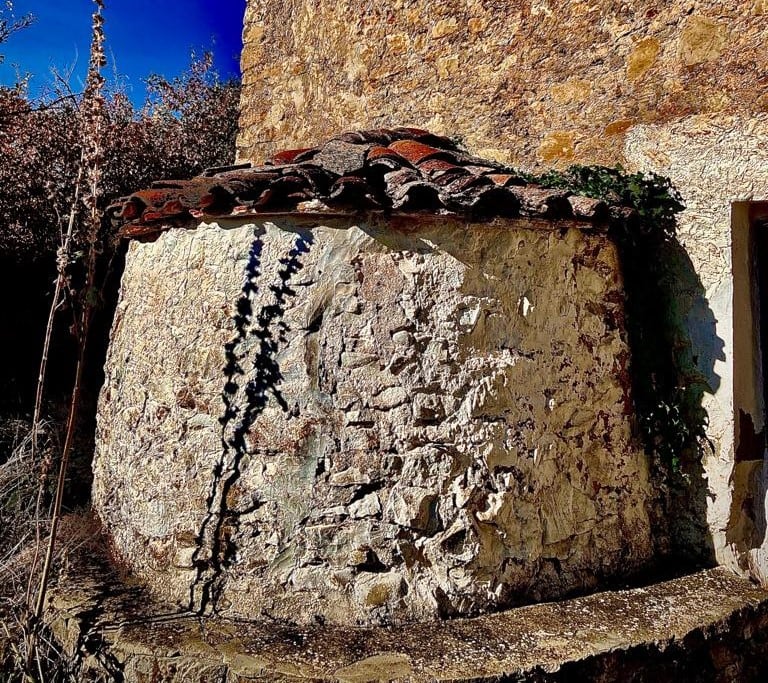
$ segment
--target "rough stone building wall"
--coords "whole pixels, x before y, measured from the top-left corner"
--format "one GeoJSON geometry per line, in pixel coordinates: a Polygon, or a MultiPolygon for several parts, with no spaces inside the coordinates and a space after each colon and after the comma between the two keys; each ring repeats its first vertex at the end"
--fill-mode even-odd
{"type": "Polygon", "coordinates": [[[93,502],[124,562],[164,597],[238,617],[357,623],[407,621],[478,612],[596,587],[602,579],[638,570],[653,556],[647,463],[632,437],[621,276],[615,246],[605,235],[560,224],[521,220],[471,225],[449,218],[401,218],[399,224],[337,220],[330,228],[282,217],[274,222],[167,230],[154,243],[131,243],[100,397],[93,502]]]}
{"type": "MultiPolygon", "coordinates": [[[[731,270],[731,202],[768,198],[768,60],[765,0],[704,0],[656,2],[536,0],[512,3],[487,0],[398,0],[388,3],[359,3],[337,0],[249,0],[245,23],[244,76],[239,157],[259,160],[276,148],[304,145],[342,129],[397,124],[429,128],[438,133],[460,136],[470,150],[529,169],[580,163],[622,164],[630,170],[651,170],[671,176],[689,205],[681,220],[680,239],[701,282],[680,282],[680,317],[691,341],[690,357],[712,392],[705,397],[714,452],[706,457],[707,515],[715,556],[723,563],[746,570],[752,548],[767,541],[743,530],[754,525],[764,537],[764,520],[748,518],[764,505],[748,500],[758,494],[749,482],[763,465],[758,452],[734,464],[733,317],[731,270]]],[[[766,561],[752,573],[768,577],[766,561]]]]}
{"type": "Polygon", "coordinates": [[[244,84],[239,157],[259,160],[278,147],[302,146],[347,129],[397,124],[422,126],[441,134],[460,136],[473,151],[529,167],[580,162],[614,164],[624,160],[624,140],[635,125],[664,124],[694,114],[758,113],[768,111],[768,55],[764,48],[767,5],[763,0],[634,1],[531,0],[519,2],[488,0],[396,0],[380,3],[339,0],[250,0],[246,14],[243,59],[244,84]]]}

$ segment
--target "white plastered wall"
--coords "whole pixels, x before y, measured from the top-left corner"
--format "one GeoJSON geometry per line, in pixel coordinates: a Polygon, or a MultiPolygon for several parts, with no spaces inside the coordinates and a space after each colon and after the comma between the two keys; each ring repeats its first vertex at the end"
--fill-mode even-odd
{"type": "Polygon", "coordinates": [[[748,539],[753,525],[745,517],[744,499],[754,495],[759,498],[755,508],[759,516],[765,505],[765,475],[759,476],[761,453],[736,465],[734,455],[734,328],[742,330],[747,310],[734,310],[734,285],[732,255],[732,230],[739,230],[738,212],[733,213],[733,203],[768,199],[768,114],[748,117],[721,115],[691,116],[670,124],[637,126],[628,132],[625,150],[627,163],[631,170],[651,171],[670,177],[684,198],[687,207],[680,218],[678,237],[689,256],[702,285],[706,302],[716,322],[714,334],[702,324],[695,309],[689,310],[684,322],[696,347],[702,374],[711,376],[712,393],[705,394],[703,405],[709,416],[708,434],[715,448],[703,463],[708,486],[707,517],[717,561],[740,571],[746,571],[765,582],[768,577],[768,539],[748,539]]]}

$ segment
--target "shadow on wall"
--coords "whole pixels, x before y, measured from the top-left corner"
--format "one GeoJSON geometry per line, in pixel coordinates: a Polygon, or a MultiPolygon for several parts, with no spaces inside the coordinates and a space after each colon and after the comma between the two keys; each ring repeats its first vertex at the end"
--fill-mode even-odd
{"type": "MultiPolygon", "coordinates": [[[[707,299],[703,285],[686,250],[677,239],[657,232],[646,235],[619,230],[614,234],[619,250],[626,294],[626,324],[631,354],[632,390],[636,414],[635,429],[651,461],[652,483],[658,494],[651,511],[656,555],[671,573],[678,573],[701,566],[714,566],[716,561],[712,537],[707,518],[709,490],[702,459],[714,448],[707,436],[709,417],[703,405],[704,393],[716,394],[722,381],[715,371],[716,361],[725,361],[725,342],[717,334],[716,319],[707,299]]],[[[379,233],[375,231],[371,235],[393,248],[407,248],[394,232],[379,233]]],[[[425,253],[435,249],[433,236],[422,248],[425,253]]],[[[452,253],[459,261],[466,262],[467,253],[452,253]]],[[[494,258],[479,258],[486,270],[494,258]]],[[[450,251],[450,244],[444,243],[440,247],[450,251]]]]}
{"type": "Polygon", "coordinates": [[[251,513],[260,507],[260,501],[252,500],[246,507],[235,510],[230,508],[229,495],[240,476],[242,462],[248,451],[247,435],[272,396],[285,412],[289,409],[278,387],[283,376],[276,359],[288,329],[283,319],[288,299],[297,293],[290,285],[290,279],[304,267],[299,258],[308,252],[315,237],[309,232],[297,234],[293,247],[285,257],[279,259],[280,266],[275,281],[266,288],[273,300],[256,311],[254,307],[259,290],[259,280],[261,276],[262,230],[258,228],[250,248],[242,290],[236,305],[233,337],[225,346],[224,384],[222,398],[225,409],[220,421],[222,428],[222,445],[221,456],[212,473],[210,492],[207,501],[207,513],[201,526],[193,559],[197,574],[190,590],[190,609],[202,613],[215,610],[223,572],[235,556],[236,550],[231,539],[237,535],[240,516],[251,513]]]}
{"type": "MultiPolygon", "coordinates": [[[[717,390],[721,379],[714,372],[715,362],[724,358],[722,340],[717,337],[714,316],[687,253],[675,239],[665,239],[620,246],[627,296],[628,330],[633,357],[633,387],[640,430],[653,457],[655,481],[660,491],[653,514],[657,556],[689,560],[675,566],[677,570],[714,562],[714,550],[707,523],[707,486],[700,457],[710,447],[706,439],[707,415],[702,405],[703,394],[717,390]]],[[[267,286],[261,264],[262,232],[255,233],[251,247],[244,282],[233,321],[234,333],[225,350],[221,456],[212,473],[206,515],[200,527],[193,561],[197,574],[190,591],[190,609],[204,614],[215,609],[226,570],[237,552],[231,541],[237,533],[240,516],[255,511],[261,504],[259,500],[246,501],[246,508],[232,509],[230,493],[240,476],[242,462],[248,451],[247,434],[272,397],[285,410],[289,410],[279,388],[282,377],[277,359],[287,331],[283,318],[288,300],[295,294],[290,281],[303,267],[301,257],[311,249],[312,234],[300,233],[267,286]]],[[[424,244],[425,251],[435,248],[424,244]]]]}
{"type": "Polygon", "coordinates": [[[654,512],[658,554],[678,561],[682,559],[697,565],[715,564],[714,548],[707,522],[708,484],[701,459],[714,447],[706,436],[708,414],[702,404],[704,393],[714,394],[722,382],[715,372],[715,362],[725,360],[724,342],[717,334],[715,317],[706,298],[704,288],[686,251],[675,238],[636,241],[631,244],[619,241],[627,295],[627,327],[632,355],[632,379],[639,429],[646,451],[652,458],[652,475],[659,494],[654,512]]]}

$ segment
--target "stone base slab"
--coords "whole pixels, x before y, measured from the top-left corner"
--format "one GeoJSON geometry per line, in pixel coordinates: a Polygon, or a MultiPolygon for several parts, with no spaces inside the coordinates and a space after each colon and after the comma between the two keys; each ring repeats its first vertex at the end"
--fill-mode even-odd
{"type": "Polygon", "coordinates": [[[106,565],[94,558],[72,564],[53,597],[47,617],[53,631],[69,653],[81,652],[83,677],[106,670],[115,681],[167,683],[190,681],[234,683],[247,680],[368,682],[373,681],[559,681],[674,680],[741,681],[764,680],[768,669],[768,592],[720,567],[639,588],[598,593],[585,597],[524,607],[481,617],[390,628],[326,626],[298,627],[277,623],[248,623],[177,612],[151,601],[141,587],[121,584],[106,565]]]}

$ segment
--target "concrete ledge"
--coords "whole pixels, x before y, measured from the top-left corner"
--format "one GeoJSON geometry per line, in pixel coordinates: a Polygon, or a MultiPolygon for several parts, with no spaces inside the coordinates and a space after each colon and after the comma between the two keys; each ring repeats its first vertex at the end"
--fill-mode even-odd
{"type": "Polygon", "coordinates": [[[80,653],[82,675],[105,669],[116,681],[165,683],[193,681],[222,683],[248,680],[365,682],[372,681],[524,681],[705,680],[739,681],[762,680],[768,671],[768,593],[720,567],[641,588],[601,593],[565,601],[534,605],[482,617],[389,628],[293,627],[284,624],[236,622],[175,612],[151,601],[142,588],[114,581],[108,569],[91,558],[89,566],[73,567],[55,592],[48,613],[49,626],[71,654],[80,653]]]}

